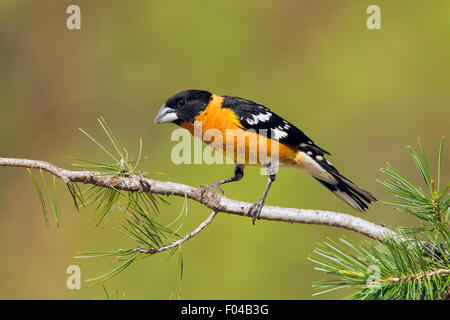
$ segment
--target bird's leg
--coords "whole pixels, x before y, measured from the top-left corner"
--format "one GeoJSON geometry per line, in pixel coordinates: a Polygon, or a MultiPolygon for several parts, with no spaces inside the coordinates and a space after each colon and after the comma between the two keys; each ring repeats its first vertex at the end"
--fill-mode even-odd
{"type": "Polygon", "coordinates": [[[260,218],[260,214],[262,209],[264,205],[265,199],[272,184],[275,180],[276,175],[275,173],[275,169],[270,163],[267,169],[267,184],[264,192],[261,198],[254,204],[249,208],[248,213],[252,218],[253,225],[255,224],[255,220],[260,218]]]}
{"type": "Polygon", "coordinates": [[[218,190],[223,194],[224,194],[224,190],[220,187],[220,185],[231,182],[236,181],[238,181],[242,179],[244,175],[244,166],[239,164],[236,164],[234,172],[234,176],[229,178],[217,181],[207,186],[203,185],[201,185],[201,187],[210,192],[215,192],[218,190]]]}

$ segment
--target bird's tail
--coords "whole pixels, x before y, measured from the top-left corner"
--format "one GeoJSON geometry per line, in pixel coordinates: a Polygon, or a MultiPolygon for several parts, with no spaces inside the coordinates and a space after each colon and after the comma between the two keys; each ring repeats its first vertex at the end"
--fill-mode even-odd
{"type": "Polygon", "coordinates": [[[363,212],[367,210],[369,206],[364,202],[370,203],[375,202],[376,198],[368,192],[362,189],[358,186],[346,178],[342,176],[336,179],[339,181],[335,184],[331,184],[316,178],[322,184],[356,210],[363,212]]]}
{"type": "Polygon", "coordinates": [[[363,212],[368,209],[368,204],[378,200],[370,193],[364,190],[341,174],[339,172],[332,164],[325,159],[323,155],[313,156],[314,155],[309,156],[305,154],[307,158],[303,163],[304,169],[323,185],[356,210],[363,212]],[[304,166],[309,162],[309,168],[304,166]]]}

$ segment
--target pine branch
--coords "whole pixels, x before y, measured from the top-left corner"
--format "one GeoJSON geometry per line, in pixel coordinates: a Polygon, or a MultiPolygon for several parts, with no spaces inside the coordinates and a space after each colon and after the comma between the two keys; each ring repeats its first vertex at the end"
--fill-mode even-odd
{"type": "MultiPolygon", "coordinates": [[[[109,175],[94,171],[75,171],[63,169],[45,161],[9,158],[0,158],[0,166],[9,167],[20,167],[44,170],[61,179],[67,184],[72,183],[81,183],[99,187],[136,193],[145,193],[159,195],[186,197],[200,203],[214,211],[249,217],[248,210],[252,204],[228,198],[220,194],[207,192],[203,189],[193,187],[188,185],[167,181],[152,180],[136,174],[109,175]]],[[[306,224],[324,225],[342,228],[356,232],[379,241],[383,241],[387,238],[398,237],[397,233],[383,226],[378,225],[355,216],[337,212],[308,209],[287,208],[272,206],[265,206],[261,212],[260,218],[264,220],[306,224]]]]}
{"type": "Polygon", "coordinates": [[[179,240],[171,243],[168,245],[154,249],[148,249],[140,247],[137,248],[136,251],[142,254],[154,254],[169,250],[177,247],[180,246],[187,241],[199,233],[207,226],[212,222],[215,217],[217,213],[217,212],[213,211],[208,218],[199,225],[195,230],[188,234],[183,237],[179,240]]]}
{"type": "Polygon", "coordinates": [[[383,242],[379,242],[375,244],[365,241],[361,244],[356,244],[344,239],[339,239],[342,245],[330,239],[314,250],[314,254],[308,259],[318,265],[315,269],[334,276],[334,279],[318,282],[313,286],[323,289],[322,293],[337,289],[351,287],[359,290],[347,298],[354,299],[450,299],[450,233],[448,225],[450,211],[449,188],[449,183],[441,190],[441,170],[444,138],[442,138],[439,150],[437,180],[432,176],[425,152],[420,140],[418,140],[421,158],[409,145],[408,150],[426,186],[426,191],[414,183],[389,164],[382,171],[391,179],[377,181],[393,194],[399,201],[384,202],[393,205],[395,209],[405,214],[411,215],[420,220],[421,225],[413,228],[399,228],[399,238],[388,238],[383,242]]]}
{"type": "MultiPolygon", "coordinates": [[[[433,276],[440,275],[449,275],[450,273],[450,269],[447,269],[441,268],[436,270],[432,270],[426,273],[421,273],[405,276],[399,277],[401,278],[393,278],[391,277],[386,279],[387,281],[398,282],[402,282],[415,281],[420,280],[424,278],[429,278],[433,276]]],[[[380,281],[384,281],[383,279],[380,281]]]]}

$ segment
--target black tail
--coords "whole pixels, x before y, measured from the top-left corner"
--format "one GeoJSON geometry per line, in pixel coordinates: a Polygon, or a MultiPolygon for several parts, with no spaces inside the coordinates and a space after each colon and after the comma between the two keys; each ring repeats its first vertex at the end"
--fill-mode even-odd
{"type": "Polygon", "coordinates": [[[368,209],[368,203],[372,203],[378,200],[369,192],[364,190],[351,181],[340,174],[334,166],[330,163],[324,159],[323,161],[315,161],[324,169],[331,174],[336,182],[334,183],[328,181],[324,181],[316,177],[314,178],[356,210],[363,212],[368,209]]]}

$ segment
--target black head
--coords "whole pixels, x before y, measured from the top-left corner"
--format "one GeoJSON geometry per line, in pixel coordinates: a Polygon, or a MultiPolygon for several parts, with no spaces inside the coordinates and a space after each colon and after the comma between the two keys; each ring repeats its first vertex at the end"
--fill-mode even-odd
{"type": "Polygon", "coordinates": [[[176,124],[180,124],[184,122],[194,122],[195,116],[204,110],[208,104],[212,94],[209,92],[201,90],[188,90],[180,92],[168,99],[158,112],[154,120],[157,124],[162,123],[172,122],[176,124]]]}

